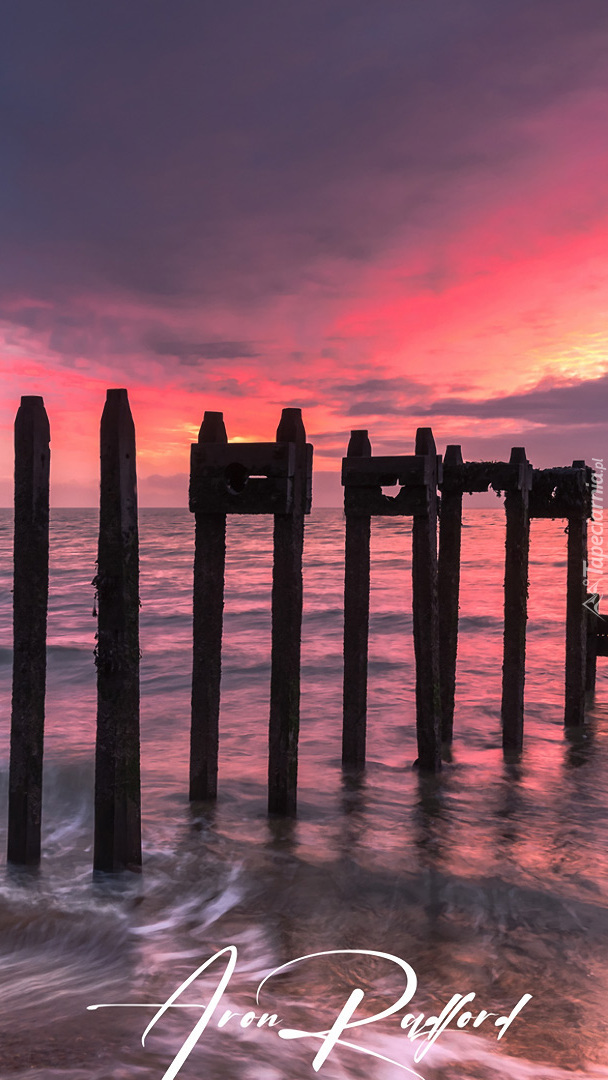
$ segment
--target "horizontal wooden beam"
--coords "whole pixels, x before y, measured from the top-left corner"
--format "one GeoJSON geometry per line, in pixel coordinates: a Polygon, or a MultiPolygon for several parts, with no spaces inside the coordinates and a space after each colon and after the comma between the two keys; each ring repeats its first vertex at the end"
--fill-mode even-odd
{"type": "Polygon", "coordinates": [[[352,487],[346,487],[344,507],[346,513],[354,515],[383,516],[408,516],[427,513],[429,508],[430,486],[402,487],[394,497],[383,495],[380,485],[370,488],[352,487]]]}
{"type": "Polygon", "coordinates": [[[592,469],[587,466],[539,469],[533,470],[533,484],[530,500],[530,516],[534,518],[567,518],[581,516],[590,517],[592,512],[591,493],[592,469]]]}
{"type": "Polygon", "coordinates": [[[197,514],[287,514],[293,512],[293,478],[249,478],[240,492],[230,491],[224,476],[214,478],[197,477],[195,483],[191,480],[189,506],[191,512],[197,514]]]}
{"type": "MultiPolygon", "coordinates": [[[[296,454],[295,443],[223,443],[194,443],[191,448],[191,465],[189,503],[190,511],[197,514],[288,514],[294,512],[294,485],[296,454]]],[[[301,494],[303,513],[310,513],[312,490],[312,444],[306,444],[306,475],[301,494]]]]}
{"type": "Polygon", "coordinates": [[[237,464],[248,470],[251,475],[270,477],[293,477],[295,473],[295,443],[256,443],[234,442],[232,443],[194,443],[192,449],[196,451],[197,466],[201,471],[201,475],[215,475],[216,471],[228,469],[231,465],[237,464]]]}
{"type": "Polygon", "coordinates": [[[608,618],[596,615],[592,613],[589,619],[588,633],[598,639],[602,638],[608,641],[608,618]]]}
{"type": "Polygon", "coordinates": [[[342,458],[342,485],[351,488],[357,487],[366,488],[377,486],[408,485],[427,485],[434,481],[435,470],[432,459],[427,455],[411,455],[407,456],[395,456],[351,457],[342,458]]]}
{"type": "Polygon", "coordinates": [[[465,462],[461,464],[443,464],[443,476],[439,484],[441,491],[469,493],[486,491],[491,488],[498,493],[507,491],[530,490],[532,482],[532,468],[529,463],[495,462],[465,462]]]}

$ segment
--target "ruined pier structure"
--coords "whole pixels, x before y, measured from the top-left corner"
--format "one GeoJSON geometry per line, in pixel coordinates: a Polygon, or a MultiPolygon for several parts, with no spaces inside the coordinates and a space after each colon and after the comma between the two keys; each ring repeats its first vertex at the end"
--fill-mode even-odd
{"type": "Polygon", "coordinates": [[[525,660],[530,522],[532,518],[566,519],[568,536],[567,571],[565,726],[574,728],[584,723],[586,692],[594,689],[596,656],[608,654],[608,638],[597,612],[597,598],[587,592],[587,522],[592,512],[592,492],[597,474],[581,460],[569,467],[533,469],[523,447],[512,448],[508,462],[463,462],[461,446],[448,445],[444,460],[437,454],[431,428],[418,429],[414,456],[373,457],[367,431],[353,431],[342,471],[346,515],[343,764],[357,769],[365,764],[365,748],[370,572],[370,526],[373,516],[412,516],[413,627],[416,664],[416,716],[420,767],[435,772],[440,766],[443,748],[452,742],[458,629],[462,503],[463,494],[492,490],[505,495],[506,527],[504,590],[504,641],[501,715],[503,747],[506,753],[519,754],[523,741],[525,660]],[[401,485],[394,498],[383,493],[382,486],[401,485]],[[439,537],[437,542],[438,491],[440,495],[439,537]]]}
{"type": "MultiPolygon", "coordinates": [[[[530,518],[565,518],[568,532],[565,724],[576,728],[584,723],[585,695],[594,688],[596,656],[608,654],[608,623],[597,616],[597,597],[587,594],[587,522],[594,502],[599,519],[601,472],[576,461],[568,468],[534,470],[522,448],[513,448],[508,462],[464,462],[459,446],[448,446],[443,460],[437,453],[431,428],[418,429],[413,455],[373,457],[367,431],[353,431],[343,465],[345,539],[343,766],[360,770],[365,764],[371,521],[376,515],[412,517],[413,624],[416,670],[416,723],[419,767],[432,773],[439,769],[453,730],[463,493],[492,490],[505,493],[506,525],[502,723],[504,751],[517,754],[522,746],[530,518]],[[383,493],[382,487],[397,484],[400,491],[393,498],[383,493]]],[[[208,803],[217,797],[221,661],[227,514],[273,514],[274,524],[268,779],[268,812],[292,817],[296,812],[299,720],[304,520],[312,500],[312,447],[307,441],[300,408],[285,408],[273,442],[229,444],[222,413],[206,412],[191,457],[189,506],[195,520],[192,696],[189,799],[208,803]]],[[[95,579],[98,628],[95,656],[98,690],[95,784],[94,870],[107,873],[141,866],[141,820],[139,706],[139,561],[135,432],[126,389],[110,389],[102,415],[100,445],[101,472],[98,558],[95,579]]],[[[14,650],[9,795],[8,858],[13,864],[36,865],[40,858],[49,546],[49,424],[42,397],[23,397],[15,423],[14,650]]],[[[603,569],[603,552],[593,530],[591,564],[595,571],[603,569]]]]}

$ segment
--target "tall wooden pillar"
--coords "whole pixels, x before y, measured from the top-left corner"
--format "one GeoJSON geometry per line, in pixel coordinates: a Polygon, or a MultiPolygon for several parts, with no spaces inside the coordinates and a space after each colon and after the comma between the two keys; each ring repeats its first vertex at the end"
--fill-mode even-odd
{"type": "Polygon", "coordinates": [[[14,635],[11,736],[9,781],[8,860],[14,864],[35,865],[40,861],[43,752],[45,703],[47,615],[49,578],[49,504],[50,428],[42,397],[24,396],[15,421],[15,482],[13,619],[14,635]]]}
{"type": "MultiPolygon", "coordinates": [[[[220,691],[226,543],[226,513],[195,513],[195,543],[193,609],[193,655],[189,799],[193,801],[213,800],[217,797],[220,691]]],[[[222,413],[206,411],[199,433],[198,444],[227,444],[227,435],[222,413]]]]}
{"type": "MultiPolygon", "coordinates": [[[[366,743],[367,677],[370,597],[370,552],[371,518],[369,514],[355,514],[347,512],[345,530],[344,638],[343,727],[342,754],[342,765],[348,768],[361,769],[365,766],[366,743]]],[[[346,457],[371,457],[371,444],[366,430],[352,431],[346,457]]]]}
{"type": "Polygon", "coordinates": [[[448,444],[444,459],[444,485],[442,489],[439,534],[438,579],[439,607],[439,648],[442,726],[442,743],[448,744],[452,743],[456,676],[462,521],[462,488],[460,484],[451,486],[448,479],[450,466],[463,465],[461,446],[448,444]]]}
{"type": "Polygon", "coordinates": [[[507,491],[505,497],[506,519],[506,541],[504,595],[504,645],[501,713],[502,717],[503,749],[519,752],[523,743],[525,661],[526,641],[530,520],[529,513],[530,468],[524,448],[516,447],[511,450],[510,464],[520,466],[519,479],[507,491]]]}
{"type": "Polygon", "coordinates": [[[135,432],[126,389],[109,389],[101,421],[101,475],[98,565],[95,583],[98,595],[98,638],[96,654],[98,699],[95,774],[94,870],[114,872],[126,869],[138,870],[141,865],[140,743],[139,736],[139,566],[135,432]]]}
{"type": "MultiPolygon", "coordinates": [[[[565,726],[574,727],[584,724],[585,716],[586,660],[587,638],[587,613],[586,604],[587,594],[585,582],[587,559],[587,525],[586,508],[582,506],[580,512],[568,517],[567,570],[566,651],[565,726]]],[[[573,461],[573,468],[585,468],[585,461],[573,461]]]]}
{"type": "Polygon", "coordinates": [[[276,435],[277,442],[295,443],[295,471],[293,479],[293,511],[274,514],[274,550],[272,596],[272,625],[268,787],[268,813],[292,816],[296,813],[300,690],[300,666],[303,593],[302,568],[307,471],[306,435],[300,408],[285,408],[276,435]]]}
{"type": "Polygon", "coordinates": [[[416,665],[416,719],[419,768],[435,773],[441,766],[441,714],[439,660],[439,630],[437,564],[437,464],[435,444],[431,428],[419,428],[416,435],[415,454],[428,456],[430,466],[430,473],[426,487],[425,510],[413,513],[412,538],[413,625],[416,665]]]}

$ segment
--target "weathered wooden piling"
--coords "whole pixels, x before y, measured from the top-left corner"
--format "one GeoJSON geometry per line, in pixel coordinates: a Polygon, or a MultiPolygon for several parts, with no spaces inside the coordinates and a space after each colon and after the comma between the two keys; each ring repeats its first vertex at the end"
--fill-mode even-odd
{"type": "MultiPolygon", "coordinates": [[[[586,606],[587,612],[586,673],[585,686],[586,694],[593,698],[595,692],[598,649],[598,631],[603,632],[607,614],[599,612],[600,594],[595,590],[602,576],[602,568],[606,564],[602,545],[601,559],[597,559],[591,551],[592,566],[589,561],[589,551],[587,561],[586,585],[587,591],[586,606]]],[[[599,517],[603,522],[603,471],[592,467],[590,472],[591,478],[590,488],[591,534],[595,532],[595,511],[599,510],[599,517]]],[[[603,527],[602,523],[599,535],[602,539],[603,527]]]]}
{"type": "Polygon", "coordinates": [[[277,442],[295,443],[295,469],[293,479],[293,510],[289,513],[274,514],[274,550],[272,588],[272,628],[268,784],[268,813],[292,816],[296,813],[299,722],[301,633],[303,595],[302,571],[305,489],[307,481],[307,456],[306,435],[300,408],[285,408],[276,434],[277,442]]]}
{"type": "Polygon", "coordinates": [[[98,698],[95,773],[95,814],[94,867],[96,871],[115,872],[127,869],[137,870],[141,864],[140,752],[139,731],[139,567],[135,433],[126,389],[109,389],[101,421],[101,475],[98,562],[95,582],[98,607],[98,638],[96,652],[98,698]]]}
{"type": "Polygon", "coordinates": [[[413,626],[416,664],[416,720],[418,747],[418,764],[420,769],[435,772],[441,767],[441,713],[439,659],[438,569],[437,562],[437,460],[435,443],[431,428],[419,428],[416,433],[415,454],[426,456],[428,461],[428,481],[426,485],[423,509],[416,511],[413,516],[412,541],[413,626]]]}
{"type": "Polygon", "coordinates": [[[272,613],[271,691],[269,734],[269,812],[293,816],[296,806],[297,754],[299,727],[300,663],[302,605],[302,564],[304,515],[310,512],[312,492],[312,446],[307,443],[300,409],[284,408],[275,443],[227,443],[221,414],[206,413],[198,444],[192,445],[189,505],[197,520],[197,550],[195,574],[195,642],[191,784],[191,798],[212,798],[216,795],[218,732],[226,514],[274,514],[274,547],[272,613]]]}
{"type": "Polygon", "coordinates": [[[597,641],[597,625],[599,617],[595,612],[595,606],[599,600],[598,594],[591,594],[587,593],[587,614],[586,618],[587,626],[586,655],[585,694],[592,697],[595,693],[596,681],[597,658],[598,654],[597,641]]]}
{"type": "MultiPolygon", "coordinates": [[[[567,566],[566,648],[565,726],[576,727],[585,723],[585,707],[587,635],[588,630],[586,602],[587,596],[586,584],[587,550],[587,510],[581,498],[580,511],[571,513],[568,518],[567,566]]],[[[581,470],[581,496],[583,485],[584,461],[574,461],[572,467],[581,470]]]]}
{"type": "Polygon", "coordinates": [[[13,674],[9,782],[8,839],[7,857],[11,863],[36,866],[40,859],[41,813],[46,667],[46,646],[49,558],[49,502],[50,428],[42,397],[23,396],[15,419],[14,564],[13,618],[14,631],[13,674]]]}
{"type": "MultiPolygon", "coordinates": [[[[345,518],[344,643],[343,722],[342,763],[345,768],[361,769],[365,766],[366,742],[367,676],[370,596],[370,552],[371,518],[369,514],[347,512],[345,518]]],[[[371,457],[371,446],[367,430],[352,431],[346,457],[371,457]]]]}
{"type": "MultiPolygon", "coordinates": [[[[191,709],[190,781],[189,796],[191,801],[214,800],[217,796],[220,692],[226,544],[226,513],[195,514],[195,543],[193,609],[193,663],[191,709]]],[[[199,444],[227,444],[228,440],[222,413],[205,411],[198,439],[199,444]]]]}
{"type": "Polygon", "coordinates": [[[515,447],[511,451],[509,464],[515,467],[513,478],[505,494],[506,526],[504,596],[504,642],[502,684],[502,738],[504,750],[519,752],[523,744],[524,696],[528,579],[530,521],[529,510],[529,493],[531,485],[531,467],[527,461],[525,448],[515,447]]]}
{"type": "Polygon", "coordinates": [[[439,534],[438,576],[439,616],[439,650],[441,705],[441,737],[444,744],[452,743],[455,693],[458,627],[462,519],[462,483],[459,479],[450,484],[450,468],[463,465],[461,446],[448,444],[444,457],[439,534]]]}

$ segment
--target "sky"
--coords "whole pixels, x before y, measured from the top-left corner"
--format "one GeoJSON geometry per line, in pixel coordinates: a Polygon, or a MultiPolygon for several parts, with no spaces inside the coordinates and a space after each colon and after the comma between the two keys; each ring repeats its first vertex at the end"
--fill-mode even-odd
{"type": "Polygon", "coordinates": [[[465,460],[508,459],[511,445],[523,445],[538,468],[608,455],[608,6],[603,0],[115,0],[6,0],[0,19],[0,355],[2,366],[0,504],[12,504],[13,420],[22,394],[43,394],[51,424],[52,501],[61,507],[97,504],[99,422],[107,387],[127,387],[136,426],[140,505],[186,506],[189,453],[205,410],[223,410],[229,439],[271,441],[283,406],[301,406],[308,437],[315,447],[314,504],[341,505],[340,466],[351,428],[368,428],[374,453],[412,453],[416,426],[432,426],[440,453],[447,443],[461,443],[465,460]]]}

